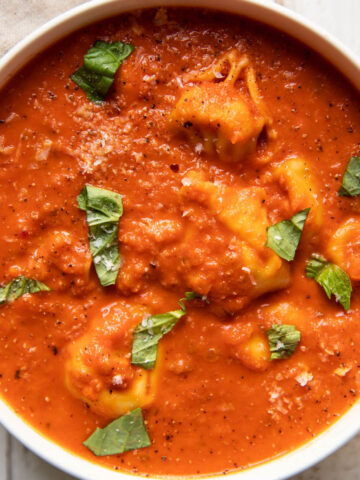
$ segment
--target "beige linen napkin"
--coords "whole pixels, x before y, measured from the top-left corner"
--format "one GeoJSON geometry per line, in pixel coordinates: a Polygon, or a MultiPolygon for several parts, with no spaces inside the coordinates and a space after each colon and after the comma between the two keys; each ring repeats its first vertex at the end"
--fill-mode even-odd
{"type": "Polygon", "coordinates": [[[80,4],[85,3],[85,0],[0,0],[0,57],[6,53],[9,49],[28,34],[47,21],[53,18],[63,12],[71,8],[80,4]]]}

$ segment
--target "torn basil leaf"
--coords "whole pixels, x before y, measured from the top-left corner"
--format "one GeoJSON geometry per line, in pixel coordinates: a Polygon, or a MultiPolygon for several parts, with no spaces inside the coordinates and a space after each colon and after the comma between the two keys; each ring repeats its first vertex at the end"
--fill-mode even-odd
{"type": "Polygon", "coordinates": [[[350,301],[352,289],[351,280],[345,271],[338,266],[329,262],[322,256],[317,254],[313,254],[306,267],[306,276],[315,280],[324,290],[329,299],[331,299],[331,295],[335,295],[335,300],[341,304],[346,311],[350,308],[350,301]]]}
{"type": "Polygon", "coordinates": [[[301,236],[306,219],[311,208],[308,208],[298,212],[290,219],[281,221],[267,228],[267,241],[265,246],[270,248],[278,255],[285,260],[290,261],[294,259],[295,255],[301,236]]]}
{"type": "Polygon", "coordinates": [[[294,325],[282,324],[284,325],[273,325],[267,332],[268,339],[271,355],[270,360],[274,360],[287,358],[291,357],[295,350],[301,338],[301,333],[296,329],[294,325]]]}
{"type": "Polygon", "coordinates": [[[50,291],[50,288],[42,282],[29,278],[25,276],[18,276],[3,287],[0,287],[0,305],[4,303],[13,301],[17,299],[21,296],[27,294],[32,294],[37,293],[43,291],[50,291]]]}
{"type": "Polygon", "coordinates": [[[344,174],[342,182],[342,185],[339,190],[338,193],[339,196],[348,196],[352,197],[355,196],[360,195],[360,157],[351,157],[344,174]]]}
{"type": "Polygon", "coordinates": [[[98,103],[102,102],[108,91],[113,83],[115,74],[118,69],[125,59],[131,54],[135,47],[133,45],[124,43],[119,41],[110,43],[102,41],[97,41],[88,51],[84,58],[84,64],[69,77],[84,90],[89,100],[98,103]]]}
{"type": "Polygon", "coordinates": [[[184,300],[188,300],[201,299],[203,298],[203,296],[193,291],[188,291],[190,292],[185,292],[184,296],[184,300]]]}
{"type": "Polygon", "coordinates": [[[116,419],[104,428],[97,428],[95,431],[83,444],[97,456],[102,456],[120,454],[132,450],[148,447],[151,443],[145,426],[141,409],[137,408],[129,413],[116,419]]]}
{"type": "Polygon", "coordinates": [[[139,366],[145,369],[153,369],[155,365],[156,361],[158,344],[161,338],[166,334],[171,331],[180,318],[186,314],[186,307],[181,299],[179,303],[181,307],[180,309],[166,313],[154,315],[144,318],[134,331],[132,349],[132,358],[131,363],[134,365],[139,366]]]}
{"type": "Polygon", "coordinates": [[[206,303],[208,304],[210,303],[207,297],[207,296],[199,294],[193,291],[188,291],[190,292],[185,292],[184,297],[182,300],[189,300],[200,299],[206,303]]]}
{"type": "Polygon", "coordinates": [[[84,67],[80,67],[70,78],[82,88],[86,94],[88,99],[95,103],[101,103],[111,86],[113,82],[113,78],[108,77],[97,74],[88,70],[84,67]]]}
{"type": "Polygon", "coordinates": [[[121,265],[121,260],[118,247],[118,236],[119,220],[123,213],[122,197],[117,193],[88,185],[86,185],[77,198],[79,208],[86,211],[87,221],[89,228],[89,239],[90,247],[96,272],[102,286],[114,285],[121,265]]]}

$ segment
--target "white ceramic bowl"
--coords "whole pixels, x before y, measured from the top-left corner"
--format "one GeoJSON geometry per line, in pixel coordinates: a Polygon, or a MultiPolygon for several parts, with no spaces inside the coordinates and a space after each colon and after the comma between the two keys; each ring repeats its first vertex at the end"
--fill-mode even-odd
{"type": "MultiPolygon", "coordinates": [[[[77,29],[93,22],[137,8],[160,6],[196,6],[212,8],[220,8],[225,11],[243,15],[271,25],[297,38],[320,53],[348,77],[356,87],[360,90],[360,61],[353,53],[328,33],[296,14],[265,0],[222,0],[220,5],[218,0],[94,0],[71,10],[44,25],[19,43],[0,60],[0,88],[23,66],[32,58],[48,46],[77,29]]],[[[227,480],[278,480],[287,478],[313,465],[332,453],[355,435],[360,429],[360,403],[358,402],[343,416],[325,432],[303,446],[287,454],[255,467],[227,475],[227,480]]],[[[56,444],[48,440],[30,427],[4,402],[0,400],[0,421],[6,429],[31,450],[50,463],[70,474],[84,480],[128,480],[134,476],[120,473],[98,466],[70,453],[56,444]]]]}

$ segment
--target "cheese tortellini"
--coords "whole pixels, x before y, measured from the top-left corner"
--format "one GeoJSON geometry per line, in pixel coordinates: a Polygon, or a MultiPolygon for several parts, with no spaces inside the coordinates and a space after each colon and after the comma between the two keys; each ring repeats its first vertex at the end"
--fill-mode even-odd
{"type": "Polygon", "coordinates": [[[320,193],[318,183],[309,165],[301,157],[295,157],[284,161],[273,169],[272,174],[272,178],[276,180],[287,193],[290,205],[291,215],[299,211],[310,207],[310,211],[306,223],[307,230],[316,233],[320,231],[323,221],[323,207],[320,200],[320,193]]]}
{"type": "Polygon", "coordinates": [[[350,218],[341,224],[333,234],[330,239],[327,250],[329,258],[336,264],[338,265],[346,271],[352,280],[359,281],[360,279],[360,217],[353,218],[350,218]]]}
{"type": "Polygon", "coordinates": [[[145,407],[153,401],[155,395],[159,366],[161,362],[161,349],[159,349],[156,368],[152,370],[145,370],[131,366],[131,348],[133,331],[135,327],[147,314],[144,308],[131,306],[121,301],[109,306],[105,306],[84,334],[69,345],[67,352],[67,359],[65,367],[66,385],[73,395],[86,403],[95,412],[109,418],[115,418],[139,407],[145,407]]]}
{"type": "Polygon", "coordinates": [[[194,77],[192,85],[185,89],[172,112],[170,118],[171,124],[185,132],[189,140],[199,152],[203,150],[207,153],[218,155],[223,161],[238,162],[246,155],[255,151],[259,136],[266,127],[271,138],[276,132],[271,128],[272,120],[268,114],[258,89],[254,71],[247,57],[241,55],[236,48],[228,52],[214,65],[194,77]],[[243,92],[237,84],[238,80],[243,81],[247,93],[243,92]]]}
{"type": "Polygon", "coordinates": [[[184,179],[181,192],[183,213],[188,221],[183,242],[179,249],[182,260],[181,273],[186,283],[187,288],[203,295],[208,295],[212,302],[220,304],[229,314],[238,311],[252,299],[264,293],[286,287],[290,278],[289,265],[265,245],[266,241],[266,229],[269,225],[265,206],[266,194],[264,189],[260,187],[237,188],[210,182],[200,173],[191,170],[184,179]],[[212,251],[208,246],[212,245],[212,251]]]}
{"type": "Polygon", "coordinates": [[[221,333],[225,343],[229,350],[228,351],[231,357],[237,360],[248,369],[255,371],[264,371],[270,366],[270,351],[267,337],[265,332],[254,322],[240,322],[234,324],[230,323],[221,328],[221,333]]]}

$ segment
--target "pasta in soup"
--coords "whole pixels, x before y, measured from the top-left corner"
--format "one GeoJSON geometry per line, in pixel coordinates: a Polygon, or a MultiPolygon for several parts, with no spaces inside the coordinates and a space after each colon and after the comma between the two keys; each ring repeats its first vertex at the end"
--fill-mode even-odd
{"type": "Polygon", "coordinates": [[[3,399],[39,432],[78,455],[111,469],[148,475],[194,475],[226,473],[265,461],[300,446],[322,432],[357,401],[359,389],[360,348],[359,304],[360,256],[360,102],[358,94],[343,77],[313,51],[283,33],[244,18],[209,10],[161,8],[127,13],[77,31],[42,53],[13,77],[0,93],[0,203],[1,207],[0,264],[0,391],[3,399]]]}

